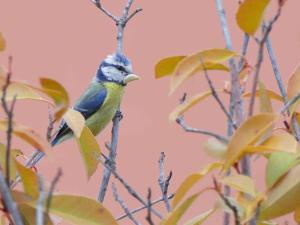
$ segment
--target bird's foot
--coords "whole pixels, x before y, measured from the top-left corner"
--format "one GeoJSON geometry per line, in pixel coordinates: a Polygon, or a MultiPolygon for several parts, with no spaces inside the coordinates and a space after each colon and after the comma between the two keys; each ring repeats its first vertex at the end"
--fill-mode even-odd
{"type": "Polygon", "coordinates": [[[115,115],[115,118],[119,120],[120,122],[123,118],[123,113],[119,110],[118,109],[115,115]]]}

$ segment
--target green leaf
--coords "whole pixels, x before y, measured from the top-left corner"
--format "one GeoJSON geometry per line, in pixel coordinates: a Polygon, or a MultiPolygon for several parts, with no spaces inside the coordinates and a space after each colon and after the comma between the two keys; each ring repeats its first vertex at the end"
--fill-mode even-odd
{"type": "Polygon", "coordinates": [[[268,192],[268,198],[262,202],[261,207],[260,216],[260,220],[268,220],[282,216],[295,210],[300,207],[299,195],[300,191],[300,165],[293,168],[274,185],[271,188],[268,192]]]}
{"type": "Polygon", "coordinates": [[[296,165],[298,161],[297,156],[298,155],[294,154],[283,152],[274,152],[269,157],[266,169],[266,183],[268,187],[269,187],[273,186],[276,182],[294,166],[296,165]]]}
{"type": "Polygon", "coordinates": [[[171,75],[174,71],[177,65],[181,60],[185,58],[185,56],[175,56],[171,57],[165,58],[161,60],[156,64],[155,69],[155,78],[158,79],[167,76],[171,75]]]}
{"type": "Polygon", "coordinates": [[[245,32],[250,35],[254,35],[257,29],[259,28],[263,18],[264,12],[266,8],[270,2],[270,0],[244,0],[240,5],[236,16],[237,22],[240,28],[245,32]]]}
{"type": "Polygon", "coordinates": [[[220,141],[215,138],[210,138],[205,142],[203,144],[203,150],[210,156],[216,159],[223,159],[225,156],[228,146],[222,142],[220,141]]]}
{"type": "Polygon", "coordinates": [[[88,127],[85,126],[82,131],[79,139],[77,139],[77,142],[80,148],[81,153],[84,161],[87,173],[88,178],[89,178],[93,175],[96,170],[99,163],[97,159],[97,156],[101,155],[101,151],[97,142],[93,134],[88,127]]]}

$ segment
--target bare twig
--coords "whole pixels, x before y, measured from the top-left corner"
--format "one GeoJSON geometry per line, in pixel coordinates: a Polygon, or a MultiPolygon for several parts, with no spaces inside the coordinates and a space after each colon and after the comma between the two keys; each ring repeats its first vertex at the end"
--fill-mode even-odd
{"type": "Polygon", "coordinates": [[[228,121],[230,121],[232,123],[232,127],[236,129],[237,127],[233,119],[230,114],[227,110],[225,106],[219,97],[209,76],[207,70],[204,65],[203,61],[200,57],[200,61],[202,65],[202,66],[204,69],[204,74],[209,86],[213,96],[219,105],[221,109],[227,117],[228,121]]]}
{"type": "MultiPolygon", "coordinates": [[[[133,196],[136,199],[145,206],[147,207],[147,203],[129,184],[117,173],[116,169],[111,167],[108,163],[103,162],[101,158],[98,156],[96,156],[99,162],[108,169],[121,184],[125,187],[129,194],[133,196]]],[[[152,209],[152,211],[158,218],[162,219],[162,218],[161,214],[154,209],[152,209]]]]}
{"type": "Polygon", "coordinates": [[[214,188],[217,193],[219,194],[220,198],[224,201],[225,205],[229,207],[229,209],[233,212],[235,220],[235,225],[241,225],[241,223],[237,207],[231,203],[229,199],[222,193],[220,186],[217,182],[218,181],[214,178],[213,180],[214,184],[214,188]]]}
{"type": "MultiPolygon", "coordinates": [[[[111,13],[102,6],[100,0],[92,0],[95,5],[103,12],[114,21],[116,22],[117,30],[117,52],[121,54],[123,53],[123,42],[124,30],[127,23],[130,20],[139,12],[143,10],[139,8],[138,7],[130,16],[129,13],[130,9],[133,3],[133,0],[128,0],[126,6],[124,7],[123,14],[119,17],[118,18],[111,13]]],[[[122,117],[120,115],[120,108],[113,119],[113,123],[111,143],[109,159],[110,163],[114,168],[115,160],[117,153],[118,136],[119,128],[119,123],[122,117]]],[[[108,170],[105,168],[98,196],[98,200],[103,203],[105,196],[106,192],[111,174],[110,170],[108,170]]]]}
{"type": "Polygon", "coordinates": [[[165,178],[164,160],[165,158],[165,154],[163,151],[160,155],[159,162],[159,172],[160,170],[158,181],[162,192],[162,196],[164,200],[165,205],[168,212],[172,211],[171,210],[170,201],[169,203],[168,195],[168,191],[169,183],[171,179],[172,175],[172,171],[170,171],[169,177],[165,178]]]}
{"type": "Polygon", "coordinates": [[[131,215],[131,213],[124,201],[119,194],[116,187],[114,183],[112,183],[112,187],[113,193],[115,199],[119,204],[125,212],[127,217],[136,225],[140,225],[140,224],[134,217],[132,213],[131,215]]]}
{"type": "Polygon", "coordinates": [[[282,9],[282,5],[280,3],[277,12],[263,31],[262,37],[260,41],[259,42],[259,46],[257,58],[256,62],[254,75],[253,80],[251,95],[249,107],[248,116],[252,116],[254,112],[255,96],[259,78],[260,71],[263,60],[264,47],[269,34],[271,34],[270,33],[275,22],[277,21],[281,14],[282,9]]]}
{"type": "Polygon", "coordinates": [[[150,225],[154,225],[154,223],[152,219],[152,214],[151,207],[152,209],[151,204],[151,197],[152,193],[150,188],[149,187],[148,192],[147,201],[148,199],[147,210],[148,208],[147,213],[146,220],[149,224],[150,225]]]}
{"type": "Polygon", "coordinates": [[[193,128],[187,125],[184,120],[182,115],[181,117],[177,118],[176,121],[186,132],[196,133],[205,135],[214,137],[215,138],[224,143],[228,143],[228,139],[220,135],[209,131],[203,130],[197,128],[193,128]]]}
{"type": "Polygon", "coordinates": [[[51,203],[54,191],[57,184],[62,175],[63,174],[61,169],[58,169],[57,173],[52,182],[51,183],[48,193],[46,203],[46,214],[48,215],[51,205],[51,203]]]}
{"type": "MultiPolygon", "coordinates": [[[[132,214],[134,214],[143,210],[149,207],[143,205],[143,206],[137,208],[129,212],[132,214]]],[[[163,199],[165,198],[161,197],[160,198],[151,202],[151,206],[161,202],[165,200],[163,199]]],[[[127,217],[127,215],[125,214],[122,215],[116,218],[116,220],[121,220],[127,217]]],[[[168,196],[168,199],[172,199],[174,196],[174,194],[172,194],[168,196]]]]}
{"type": "Polygon", "coordinates": [[[43,176],[38,176],[39,192],[39,197],[37,201],[36,210],[36,225],[44,225],[45,218],[44,217],[44,207],[45,205],[46,195],[44,181],[42,177],[43,176]]]}
{"type": "Polygon", "coordinates": [[[49,113],[48,117],[49,121],[46,134],[47,141],[50,143],[51,142],[52,132],[54,128],[54,124],[55,122],[53,114],[50,109],[50,106],[48,109],[48,115],[49,113]]]}
{"type": "Polygon", "coordinates": [[[285,103],[285,105],[280,109],[280,113],[282,114],[288,111],[289,110],[289,106],[290,107],[296,103],[300,98],[300,91],[299,93],[285,103]]]}

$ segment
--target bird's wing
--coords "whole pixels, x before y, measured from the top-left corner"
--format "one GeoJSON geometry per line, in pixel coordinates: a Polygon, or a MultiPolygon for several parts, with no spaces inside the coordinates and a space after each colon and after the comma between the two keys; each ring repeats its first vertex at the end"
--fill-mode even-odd
{"type": "MultiPolygon", "coordinates": [[[[100,108],[103,104],[107,95],[107,91],[105,87],[102,84],[98,83],[92,83],[86,90],[82,96],[78,99],[73,108],[74,109],[78,111],[83,115],[85,119],[87,119],[100,109],[100,108]]],[[[71,132],[71,130],[63,119],[58,129],[51,142],[52,146],[56,144],[60,141],[62,137],[71,132]]]]}

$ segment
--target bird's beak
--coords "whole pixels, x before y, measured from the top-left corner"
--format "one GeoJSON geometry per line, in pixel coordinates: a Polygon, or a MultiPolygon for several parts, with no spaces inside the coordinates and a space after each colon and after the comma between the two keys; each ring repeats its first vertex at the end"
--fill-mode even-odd
{"type": "Polygon", "coordinates": [[[132,74],[130,74],[126,76],[123,81],[125,85],[126,84],[127,84],[132,81],[136,80],[140,80],[140,77],[138,75],[132,74]]]}

